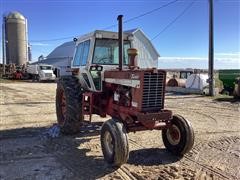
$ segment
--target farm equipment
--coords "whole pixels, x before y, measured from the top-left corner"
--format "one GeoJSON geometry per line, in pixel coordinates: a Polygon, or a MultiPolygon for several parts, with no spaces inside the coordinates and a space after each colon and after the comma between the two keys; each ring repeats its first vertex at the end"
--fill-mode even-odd
{"type": "Polygon", "coordinates": [[[27,72],[30,77],[33,81],[38,80],[36,81],[50,80],[55,81],[56,77],[53,71],[53,67],[52,65],[42,64],[32,64],[27,66],[27,72]]]}
{"type": "Polygon", "coordinates": [[[192,70],[184,70],[180,71],[180,79],[187,79],[190,75],[194,73],[194,71],[192,70]]]}
{"type": "Polygon", "coordinates": [[[114,166],[120,166],[128,160],[129,152],[128,137],[127,133],[146,130],[162,130],[162,137],[165,147],[174,154],[181,156],[191,150],[194,142],[194,132],[190,122],[179,115],[173,115],[171,111],[164,108],[166,72],[155,68],[149,69],[141,69],[136,66],[137,57],[137,50],[131,47],[131,34],[123,33],[122,28],[122,14],[118,18],[119,28],[118,33],[103,31],[99,31],[81,38],[74,38],[76,45],[75,53],[72,64],[72,76],[63,77],[57,82],[56,97],[56,106],[57,120],[62,132],[68,134],[77,133],[84,122],[84,115],[89,115],[91,123],[91,114],[96,114],[102,117],[111,116],[111,119],[103,123],[101,130],[100,137],[101,145],[104,158],[108,163],[114,166]]]}
{"type": "Polygon", "coordinates": [[[172,78],[166,80],[166,85],[170,87],[185,87],[186,85],[186,81],[189,76],[195,72],[192,70],[182,70],[177,73],[180,75],[176,75],[175,72],[172,76],[172,78]]]}
{"type": "Polygon", "coordinates": [[[234,95],[235,97],[240,96],[238,91],[239,91],[237,87],[238,87],[239,81],[238,83],[240,76],[240,69],[226,69],[222,70],[219,70],[219,79],[223,82],[223,86],[224,88],[221,93],[224,94],[230,95],[234,95]],[[235,87],[236,85],[236,89],[235,87]]]}
{"type": "Polygon", "coordinates": [[[17,80],[24,79],[26,75],[26,66],[24,65],[6,64],[8,65],[5,65],[5,71],[3,74],[3,67],[1,67],[1,72],[0,74],[2,74],[2,77],[9,79],[17,80]]]}

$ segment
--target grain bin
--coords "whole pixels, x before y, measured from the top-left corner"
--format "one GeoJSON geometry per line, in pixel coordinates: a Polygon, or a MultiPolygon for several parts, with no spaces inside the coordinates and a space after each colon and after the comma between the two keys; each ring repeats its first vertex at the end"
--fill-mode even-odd
{"type": "Polygon", "coordinates": [[[18,12],[10,12],[5,18],[5,37],[6,57],[6,63],[8,64],[13,63],[17,65],[20,65],[25,64],[28,60],[28,49],[27,30],[27,21],[23,15],[18,12]]]}

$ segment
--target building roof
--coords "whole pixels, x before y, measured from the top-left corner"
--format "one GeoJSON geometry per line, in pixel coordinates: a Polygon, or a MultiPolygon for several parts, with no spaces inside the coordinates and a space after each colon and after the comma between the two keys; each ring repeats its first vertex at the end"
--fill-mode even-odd
{"type": "Polygon", "coordinates": [[[60,58],[73,57],[75,47],[75,43],[73,41],[69,41],[69,42],[64,43],[61,45],[57,47],[46,57],[47,59],[60,58]]]}
{"type": "Polygon", "coordinates": [[[133,35],[138,32],[139,33],[141,34],[143,38],[147,41],[148,44],[157,55],[158,56],[160,57],[160,55],[150,40],[141,29],[137,28],[136,28],[134,29],[133,29],[125,31],[124,32],[133,34],[133,35]]]}

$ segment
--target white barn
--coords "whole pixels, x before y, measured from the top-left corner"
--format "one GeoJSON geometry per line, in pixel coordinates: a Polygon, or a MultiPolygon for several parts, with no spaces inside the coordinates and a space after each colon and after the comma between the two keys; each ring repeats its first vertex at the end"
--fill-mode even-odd
{"type": "MultiPolygon", "coordinates": [[[[131,47],[136,48],[138,51],[138,57],[137,55],[138,62],[138,66],[141,68],[150,68],[154,67],[157,68],[158,66],[158,59],[160,56],[159,54],[151,42],[143,32],[139,29],[134,29],[132,30],[124,31],[125,34],[128,34],[133,36],[133,38],[131,42],[131,47]]],[[[71,74],[70,69],[75,49],[75,42],[71,41],[69,42],[63,43],[63,44],[57,47],[44,59],[39,62],[34,62],[34,64],[39,63],[49,64],[52,65],[59,70],[59,75],[61,76],[65,75],[69,75],[71,74]]],[[[79,37],[80,38],[88,36],[90,37],[96,34],[97,33],[102,32],[106,33],[106,31],[101,31],[97,30],[93,32],[79,37]]]]}

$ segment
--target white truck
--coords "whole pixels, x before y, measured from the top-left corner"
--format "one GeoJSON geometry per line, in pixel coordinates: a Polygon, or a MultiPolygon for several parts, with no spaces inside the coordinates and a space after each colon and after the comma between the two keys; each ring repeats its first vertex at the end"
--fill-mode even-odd
{"type": "Polygon", "coordinates": [[[29,75],[33,80],[33,81],[35,80],[39,81],[50,80],[55,80],[56,78],[56,76],[53,71],[53,67],[52,65],[42,64],[34,64],[32,65],[28,65],[27,70],[27,72],[29,75]]]}

